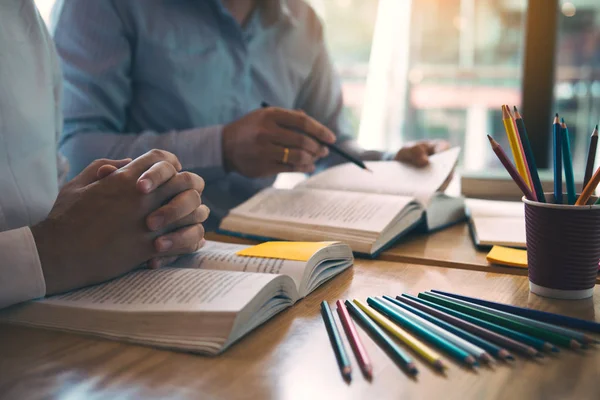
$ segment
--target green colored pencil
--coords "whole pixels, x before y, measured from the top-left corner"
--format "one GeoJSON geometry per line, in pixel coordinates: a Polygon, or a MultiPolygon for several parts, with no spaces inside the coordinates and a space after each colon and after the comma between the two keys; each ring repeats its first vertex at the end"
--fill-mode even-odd
{"type": "Polygon", "coordinates": [[[433,344],[461,362],[473,367],[478,365],[476,358],[464,350],[453,344],[447,340],[425,328],[421,325],[414,322],[408,318],[400,314],[390,307],[379,300],[371,297],[367,298],[367,303],[376,310],[386,315],[392,321],[413,332],[427,341],[433,344]]]}
{"type": "Polygon", "coordinates": [[[523,343],[540,351],[551,351],[558,352],[558,349],[550,343],[533,336],[525,334],[485,320],[473,316],[455,309],[443,304],[443,300],[434,296],[429,295],[428,293],[422,292],[417,295],[419,299],[428,301],[429,305],[442,311],[446,312],[451,315],[462,319],[510,338],[523,343]]]}
{"type": "Polygon", "coordinates": [[[359,322],[363,328],[365,328],[374,339],[390,356],[394,361],[412,375],[416,375],[418,371],[411,357],[401,348],[372,320],[357,306],[347,299],[345,303],[347,309],[359,322]]]}
{"type": "Polygon", "coordinates": [[[427,292],[428,294],[441,300],[442,304],[455,309],[480,318],[517,331],[534,336],[560,346],[576,348],[582,347],[580,343],[571,339],[570,337],[533,326],[511,319],[501,316],[492,314],[486,311],[480,310],[469,305],[460,304],[452,298],[440,294],[427,292]]]}
{"type": "Polygon", "coordinates": [[[351,365],[338,330],[329,305],[325,300],[321,304],[321,312],[336,358],[342,375],[345,380],[351,380],[351,365]]]}

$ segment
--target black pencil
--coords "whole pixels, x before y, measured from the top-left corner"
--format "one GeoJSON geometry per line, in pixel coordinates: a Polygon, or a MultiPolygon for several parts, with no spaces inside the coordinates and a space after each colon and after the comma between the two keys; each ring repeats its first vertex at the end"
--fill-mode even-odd
{"type": "Polygon", "coordinates": [[[585,177],[584,175],[583,187],[585,187],[590,180],[594,171],[594,166],[595,162],[597,145],[598,139],[598,125],[596,125],[594,131],[592,132],[589,150],[586,164],[585,177]]]}
{"type": "Polygon", "coordinates": [[[336,358],[342,375],[345,380],[350,381],[351,379],[351,365],[342,341],[341,336],[338,330],[330,308],[327,302],[323,301],[321,304],[321,312],[336,358]]]}
{"type": "MultiPolygon", "coordinates": [[[[325,142],[320,139],[305,132],[302,132],[310,137],[321,145],[327,147],[330,151],[334,152],[363,169],[372,172],[364,163],[363,161],[357,158],[346,152],[334,144],[332,144],[325,142]]],[[[261,103],[261,107],[266,108],[271,106],[268,103],[263,101],[261,103]]]]}

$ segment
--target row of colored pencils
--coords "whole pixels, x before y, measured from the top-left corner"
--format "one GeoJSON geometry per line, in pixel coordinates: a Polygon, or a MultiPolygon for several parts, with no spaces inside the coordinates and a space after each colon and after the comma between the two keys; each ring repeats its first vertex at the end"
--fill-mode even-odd
{"type": "MultiPolygon", "coordinates": [[[[491,364],[497,360],[514,360],[513,352],[529,357],[543,357],[543,352],[559,352],[558,346],[577,350],[599,342],[592,336],[577,329],[600,333],[600,324],[593,322],[535,310],[508,305],[436,290],[412,296],[408,294],[398,296],[368,297],[366,303],[356,299],[336,302],[340,321],[363,374],[370,380],[373,375],[373,366],[350,315],[354,318],[400,367],[413,377],[419,372],[411,356],[398,345],[398,340],[436,370],[443,371],[447,366],[437,349],[468,367],[477,367],[480,363],[491,364]]],[[[342,375],[347,381],[351,380],[352,366],[328,303],[323,301],[320,308],[342,375]]]]}
{"type": "MultiPolygon", "coordinates": [[[[516,107],[514,107],[514,116],[507,105],[502,105],[502,118],[514,161],[514,165],[500,145],[488,134],[488,138],[493,150],[510,175],[527,199],[540,202],[546,203],[546,198],[544,193],[533,153],[528,137],[524,121],[516,107]]],[[[587,159],[582,192],[578,198],[575,187],[569,131],[564,119],[560,121],[557,113],[553,122],[553,143],[554,197],[554,203],[563,205],[563,164],[567,191],[567,205],[586,205],[600,182],[600,168],[592,175],[595,160],[598,137],[598,127],[597,124],[592,134],[587,159]]],[[[600,204],[600,200],[595,204],[600,204]]]]}

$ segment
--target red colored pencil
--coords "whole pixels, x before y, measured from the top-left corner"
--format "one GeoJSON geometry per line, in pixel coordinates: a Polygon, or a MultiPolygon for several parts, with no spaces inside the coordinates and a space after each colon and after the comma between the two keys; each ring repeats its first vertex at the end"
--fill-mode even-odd
{"type": "Polygon", "coordinates": [[[536,200],[533,194],[508,157],[500,145],[489,135],[487,135],[493,150],[511,177],[515,182],[521,190],[527,199],[532,200],[536,200]]]}
{"type": "Polygon", "coordinates": [[[368,379],[372,379],[372,364],[364,346],[361,341],[354,324],[346,308],[340,299],[336,303],[339,316],[343,327],[354,353],[361,369],[363,373],[368,379]]]}

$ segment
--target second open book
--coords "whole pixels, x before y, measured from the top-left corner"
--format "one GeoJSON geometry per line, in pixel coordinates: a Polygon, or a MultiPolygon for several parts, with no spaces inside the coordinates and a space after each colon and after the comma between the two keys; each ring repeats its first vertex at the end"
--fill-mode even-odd
{"type": "Polygon", "coordinates": [[[208,241],[200,251],[182,259],[173,266],[154,270],[139,270],[109,282],[41,300],[18,305],[0,312],[0,321],[88,334],[96,336],[161,347],[210,354],[219,353],[253,329],[308,294],[320,285],[352,265],[353,259],[351,249],[343,243],[309,243],[309,256],[301,261],[274,258],[244,257],[236,254],[249,246],[208,241]]]}
{"type": "Polygon", "coordinates": [[[339,240],[350,245],[354,252],[370,256],[375,256],[399,237],[420,225],[429,231],[441,228],[465,218],[464,199],[447,196],[440,190],[450,178],[457,162],[460,148],[454,148],[430,157],[430,164],[423,169],[392,161],[366,162],[372,173],[361,169],[350,163],[336,166],[314,176],[292,189],[267,188],[233,210],[222,220],[220,232],[251,237],[284,239],[289,240],[339,240]]]}

